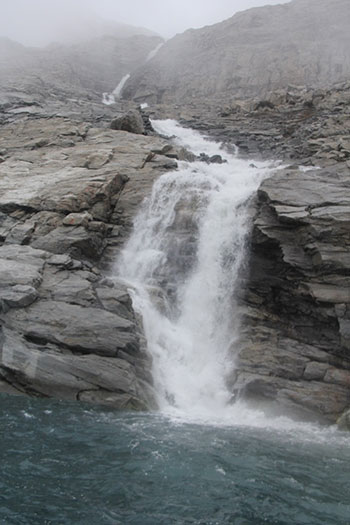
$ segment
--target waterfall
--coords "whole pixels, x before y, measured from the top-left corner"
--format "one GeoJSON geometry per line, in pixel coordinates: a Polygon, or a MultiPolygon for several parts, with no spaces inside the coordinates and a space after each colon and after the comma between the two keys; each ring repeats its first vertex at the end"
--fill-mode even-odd
{"type": "MultiPolygon", "coordinates": [[[[122,94],[123,89],[126,83],[130,77],[130,73],[124,76],[116,87],[111,94],[106,92],[102,94],[102,103],[106,105],[111,105],[116,103],[116,99],[120,98],[122,94]]],[[[151,50],[144,61],[147,62],[155,57],[158,52],[165,43],[160,43],[152,51],[151,50]]],[[[147,105],[143,107],[148,107],[148,103],[147,105]]]]}
{"type": "Polygon", "coordinates": [[[147,62],[155,57],[156,55],[164,44],[165,43],[160,43],[149,53],[146,59],[146,63],[147,62]]]}
{"type": "Polygon", "coordinates": [[[196,154],[221,155],[226,162],[221,164],[210,164],[198,161],[191,163],[179,162],[179,169],[162,175],[155,183],[151,194],[144,202],[134,224],[134,230],[118,261],[118,272],[130,287],[135,310],[142,315],[148,349],[153,358],[153,373],[160,409],[166,412],[176,412],[204,416],[225,411],[230,406],[231,394],[227,386],[227,380],[233,370],[235,341],[239,332],[239,319],[235,298],[239,283],[250,224],[248,203],[265,175],[270,171],[266,163],[258,163],[258,167],[223,151],[218,144],[204,139],[199,133],[180,127],[174,120],[151,122],[158,133],[176,137],[173,142],[189,149],[196,154]]]}
{"type": "Polygon", "coordinates": [[[123,90],[124,86],[129,78],[130,78],[130,74],[126,74],[119,83],[112,93],[115,98],[120,98],[123,90]]]}
{"type": "Polygon", "coordinates": [[[110,105],[115,104],[116,100],[116,99],[120,98],[125,84],[130,77],[130,74],[126,74],[121,80],[111,94],[105,93],[103,93],[102,103],[106,105],[110,105]]]}

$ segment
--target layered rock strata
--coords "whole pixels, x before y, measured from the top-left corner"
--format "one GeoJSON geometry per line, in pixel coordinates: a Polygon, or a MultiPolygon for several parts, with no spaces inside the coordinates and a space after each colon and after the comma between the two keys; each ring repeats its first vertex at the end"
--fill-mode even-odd
{"type": "Polygon", "coordinates": [[[250,399],[276,401],[281,405],[298,412],[308,412],[333,423],[350,404],[350,196],[349,169],[342,163],[327,169],[305,171],[295,168],[281,170],[262,184],[258,193],[251,245],[250,276],[247,282],[246,305],[242,317],[243,338],[238,360],[234,389],[250,399]]]}
{"type": "Polygon", "coordinates": [[[86,123],[56,117],[45,119],[29,119],[3,126],[0,130],[0,146],[2,157],[0,174],[0,391],[87,401],[111,405],[118,408],[139,409],[154,406],[150,365],[139,320],[135,318],[127,290],[118,280],[101,271],[101,256],[105,267],[112,262],[130,230],[134,213],[155,179],[175,161],[161,154],[166,142],[159,138],[133,134],[123,131],[97,129],[86,123]]]}

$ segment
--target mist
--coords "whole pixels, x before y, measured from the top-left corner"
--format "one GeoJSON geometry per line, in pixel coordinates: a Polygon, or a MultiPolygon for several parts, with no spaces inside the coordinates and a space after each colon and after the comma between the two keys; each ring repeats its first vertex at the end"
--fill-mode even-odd
{"type": "Polygon", "coordinates": [[[0,36],[9,38],[25,45],[38,46],[43,46],[55,41],[66,42],[72,42],[87,38],[98,36],[103,32],[113,32],[113,23],[126,24],[146,28],[166,38],[170,37],[189,28],[196,28],[216,23],[232,16],[235,12],[258,6],[286,3],[290,0],[215,0],[190,0],[176,0],[127,0],[10,0],[0,0],[1,9],[0,30],[0,36]]]}

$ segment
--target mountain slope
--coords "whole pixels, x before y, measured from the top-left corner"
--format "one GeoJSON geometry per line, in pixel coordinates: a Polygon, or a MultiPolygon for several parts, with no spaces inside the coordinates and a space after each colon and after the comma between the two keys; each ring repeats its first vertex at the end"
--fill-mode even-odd
{"type": "Polygon", "coordinates": [[[53,95],[58,96],[67,96],[102,99],[102,93],[112,91],[124,76],[144,63],[148,55],[163,40],[157,36],[136,35],[123,37],[118,34],[112,36],[104,36],[72,45],[53,44],[44,48],[32,48],[23,46],[6,38],[0,39],[0,92],[13,93],[19,91],[35,95],[42,93],[46,97],[53,95]]]}
{"type": "Polygon", "coordinates": [[[124,96],[138,100],[165,102],[190,100],[199,96],[205,97],[220,94],[239,96],[252,96],[291,84],[317,87],[327,85],[350,78],[350,56],[348,52],[350,45],[350,2],[346,0],[295,0],[288,4],[255,8],[237,14],[224,22],[196,30],[189,30],[167,42],[153,60],[139,69],[130,80],[124,91],[124,96]]]}

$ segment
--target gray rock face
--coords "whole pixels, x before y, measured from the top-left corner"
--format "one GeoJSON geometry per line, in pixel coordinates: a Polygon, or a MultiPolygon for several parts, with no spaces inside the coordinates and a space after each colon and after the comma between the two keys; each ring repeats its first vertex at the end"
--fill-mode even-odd
{"type": "Polygon", "coordinates": [[[258,212],[254,222],[250,275],[247,284],[246,305],[241,314],[244,329],[235,380],[234,389],[249,399],[275,401],[297,412],[307,411],[334,423],[350,404],[350,340],[349,336],[350,318],[350,187],[348,183],[348,168],[341,163],[331,169],[304,171],[284,169],[264,182],[259,191],[257,204],[258,212]]]}
{"type": "Polygon", "coordinates": [[[161,103],[176,102],[182,104],[200,97],[213,97],[220,94],[228,98],[239,96],[249,97],[289,85],[322,86],[350,79],[350,60],[348,50],[350,43],[349,29],[350,17],[350,6],[348,0],[294,0],[287,4],[250,9],[240,13],[221,23],[195,30],[189,30],[165,43],[155,58],[135,72],[125,88],[124,96],[137,100],[161,103]]]}
{"type": "Polygon", "coordinates": [[[89,267],[66,256],[53,256],[48,252],[25,246],[11,245],[10,250],[5,246],[0,247],[1,277],[0,296],[1,300],[0,327],[0,391],[14,390],[24,393],[99,402],[122,408],[143,409],[154,404],[151,386],[148,381],[149,359],[142,348],[140,329],[137,325],[126,289],[109,281],[108,291],[115,303],[111,309],[108,304],[102,305],[96,291],[97,285],[101,297],[105,286],[98,275],[90,271],[89,267]],[[123,311],[124,318],[112,311],[117,303],[123,311]],[[21,272],[23,285],[15,284],[21,272]],[[13,270],[8,279],[7,266],[11,265],[13,270]],[[29,261],[24,264],[20,259],[29,261]]]}
{"type": "Polygon", "coordinates": [[[0,391],[72,399],[104,404],[123,409],[143,409],[155,406],[150,369],[150,358],[146,352],[142,329],[134,315],[130,297],[124,285],[113,278],[105,278],[97,266],[106,266],[115,260],[117,250],[125,239],[137,206],[152,183],[164,170],[158,159],[168,159],[152,150],[162,150],[167,142],[159,138],[132,135],[128,132],[97,129],[82,123],[57,117],[22,121],[19,135],[17,122],[2,126],[0,133],[0,148],[5,152],[0,175],[0,391]],[[133,203],[129,205],[125,192],[133,193],[133,203]]]}

